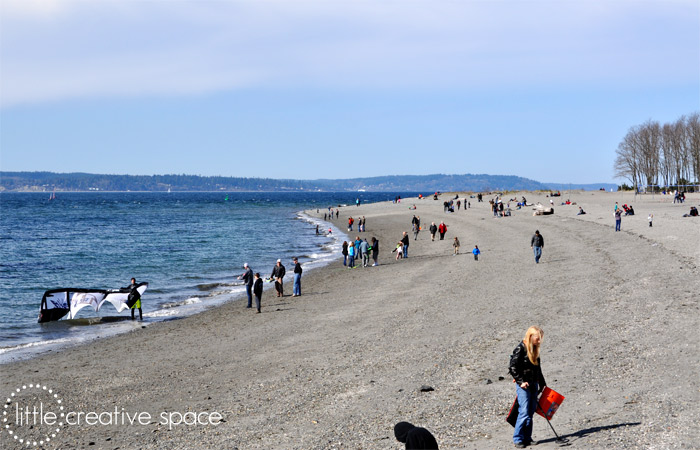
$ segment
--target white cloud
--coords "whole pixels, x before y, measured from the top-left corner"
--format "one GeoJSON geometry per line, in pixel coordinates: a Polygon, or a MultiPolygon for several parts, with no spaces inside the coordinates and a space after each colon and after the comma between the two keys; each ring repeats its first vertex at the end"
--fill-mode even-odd
{"type": "Polygon", "coordinates": [[[0,105],[4,107],[26,103],[92,97],[196,94],[256,86],[269,87],[386,88],[409,87],[425,89],[540,85],[578,83],[673,83],[697,79],[700,56],[698,6],[697,1],[618,2],[424,1],[380,2],[304,1],[273,2],[117,1],[91,2],[4,0],[0,4],[0,105]]]}

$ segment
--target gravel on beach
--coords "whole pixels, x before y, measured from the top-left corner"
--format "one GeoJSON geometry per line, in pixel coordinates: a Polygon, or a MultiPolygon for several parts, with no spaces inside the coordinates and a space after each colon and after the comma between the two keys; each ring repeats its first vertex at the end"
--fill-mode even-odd
{"type": "MultiPolygon", "coordinates": [[[[442,448],[512,448],[512,427],[504,421],[516,392],[507,368],[509,356],[531,324],[543,327],[542,369],[549,386],[566,397],[551,423],[572,448],[700,448],[700,218],[681,217],[700,201],[699,194],[689,194],[685,204],[672,204],[672,197],[599,192],[571,192],[570,197],[577,205],[559,205],[566,197],[556,197],[553,216],[532,216],[532,208],[514,209],[511,217],[494,218],[488,203],[471,198],[471,209],[445,213],[442,202],[451,196],[343,207],[336,222],[343,225],[349,216],[367,216],[367,232],[347,234],[380,240],[379,267],[347,269],[341,260],[303,275],[301,297],[278,297],[266,290],[261,315],[238,300],[191,317],[155,324],[97,342],[0,366],[0,394],[7,395],[30,381],[54,387],[69,411],[108,411],[149,412],[153,417],[151,424],[65,425],[44,448],[135,449],[403,449],[393,436],[393,425],[404,420],[431,431],[442,448]],[[158,421],[162,413],[219,412],[224,419],[215,424],[166,426],[158,421]],[[410,243],[409,258],[397,261],[391,252],[404,231],[410,232],[413,214],[420,216],[423,231],[410,243]],[[622,232],[614,232],[613,205],[633,204],[637,215],[622,217],[622,232]],[[529,241],[537,228],[545,239],[542,260],[536,265],[529,241]],[[445,240],[431,242],[428,228],[432,221],[449,225],[445,240]],[[461,242],[460,255],[453,256],[452,241],[456,235],[461,242]],[[482,252],[477,262],[470,253],[476,244],[482,252]],[[648,227],[647,214],[654,213],[653,227],[648,227]],[[576,216],[580,205],[588,214],[576,216]]],[[[535,415],[533,436],[544,449],[560,447],[544,418],[535,415]]],[[[525,195],[528,201],[550,205],[544,193],[505,193],[504,201],[525,195]]],[[[0,432],[1,448],[24,448],[4,430],[0,432]]],[[[291,293],[291,275],[284,286],[291,293]]]]}

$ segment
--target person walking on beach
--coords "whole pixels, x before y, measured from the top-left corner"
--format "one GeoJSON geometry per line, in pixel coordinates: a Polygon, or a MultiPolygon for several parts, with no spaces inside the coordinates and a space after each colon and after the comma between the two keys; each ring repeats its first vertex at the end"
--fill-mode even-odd
{"type": "Polygon", "coordinates": [[[261,313],[261,298],[263,290],[263,282],[261,278],[260,273],[255,273],[255,279],[253,289],[257,311],[257,313],[261,313]]]}
{"type": "Polygon", "coordinates": [[[338,219],[339,215],[339,209],[336,209],[336,220],[338,219]]]}
{"type": "Polygon", "coordinates": [[[373,263],[373,267],[378,265],[379,244],[379,242],[375,237],[371,237],[371,247],[373,263]]]}
{"type": "Polygon", "coordinates": [[[652,227],[653,218],[653,214],[651,212],[648,216],[649,227],[652,227]]]}
{"type": "Polygon", "coordinates": [[[523,340],[514,350],[510,358],[509,371],[515,382],[518,408],[518,415],[513,436],[513,442],[517,448],[524,448],[532,443],[532,423],[537,404],[537,395],[547,386],[541,370],[540,357],[540,348],[544,333],[542,329],[536,326],[531,326],[527,331],[523,340]]]}
{"type": "Polygon", "coordinates": [[[622,209],[617,208],[614,214],[615,218],[615,231],[621,231],[621,225],[622,209]]]}
{"type": "Polygon", "coordinates": [[[446,223],[445,225],[442,221],[438,227],[438,231],[440,234],[440,240],[444,240],[444,238],[447,228],[446,223]]]}
{"type": "Polygon", "coordinates": [[[301,281],[302,269],[301,265],[298,261],[298,257],[293,257],[294,268],[293,273],[294,273],[293,292],[292,297],[301,296],[301,281]]]}
{"type": "Polygon", "coordinates": [[[131,320],[135,320],[135,309],[138,309],[139,313],[139,320],[142,321],[142,313],[141,296],[138,290],[138,284],[136,283],[136,279],[132,277],[130,285],[123,289],[129,289],[129,294],[127,298],[127,304],[131,310],[131,320]]]}
{"type": "Polygon", "coordinates": [[[237,277],[238,280],[243,280],[246,290],[247,297],[248,299],[247,308],[252,308],[252,287],[254,282],[252,269],[249,267],[248,263],[244,263],[244,269],[245,269],[244,273],[237,277]]]}
{"type": "Polygon", "coordinates": [[[365,232],[366,230],[366,220],[365,216],[363,216],[360,222],[361,230],[359,231],[365,232]]]}
{"type": "Polygon", "coordinates": [[[342,250],[341,252],[343,256],[343,265],[346,266],[347,266],[348,254],[348,242],[346,241],[344,241],[342,245],[342,250]]]}
{"type": "Polygon", "coordinates": [[[407,232],[405,231],[404,230],[403,235],[401,241],[403,244],[403,258],[408,258],[408,249],[410,242],[410,240],[407,232]]]}
{"type": "Polygon", "coordinates": [[[534,251],[535,258],[535,262],[538,264],[542,254],[542,249],[544,245],[544,241],[543,237],[537,229],[531,239],[531,247],[534,251]]]}
{"type": "Polygon", "coordinates": [[[437,233],[438,229],[438,228],[435,223],[436,222],[432,222],[430,228],[429,226],[429,230],[431,237],[431,241],[434,241],[435,239],[435,234],[437,233]]]}
{"type": "Polygon", "coordinates": [[[453,256],[455,256],[459,254],[460,242],[457,236],[454,237],[453,246],[454,249],[453,256]]]}
{"type": "Polygon", "coordinates": [[[475,245],[475,247],[472,251],[472,252],[474,256],[474,260],[477,261],[478,261],[479,255],[481,253],[478,247],[478,245],[475,245]]]}
{"type": "Polygon", "coordinates": [[[394,427],[395,436],[398,441],[406,444],[405,446],[406,450],[439,450],[437,442],[434,436],[425,428],[417,427],[410,423],[406,422],[399,422],[394,427]]]}
{"type": "Polygon", "coordinates": [[[354,269],[355,251],[356,251],[355,247],[354,242],[351,241],[348,245],[348,268],[352,269],[353,267],[354,269]]]}
{"type": "Polygon", "coordinates": [[[359,249],[360,254],[362,259],[362,266],[366,268],[369,264],[369,244],[365,238],[364,240],[360,242],[359,249]]]}
{"type": "Polygon", "coordinates": [[[350,232],[352,231],[352,227],[354,222],[354,219],[351,217],[349,217],[348,222],[348,231],[350,232]]]}
{"type": "Polygon", "coordinates": [[[284,297],[283,290],[283,279],[286,273],[286,269],[282,264],[280,259],[278,259],[275,266],[273,268],[272,273],[270,277],[275,279],[275,288],[277,292],[277,297],[284,297]]]}

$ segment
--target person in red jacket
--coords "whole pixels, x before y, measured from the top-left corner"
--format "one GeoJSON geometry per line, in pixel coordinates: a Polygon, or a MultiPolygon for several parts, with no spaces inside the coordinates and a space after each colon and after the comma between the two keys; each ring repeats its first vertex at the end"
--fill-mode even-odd
{"type": "Polygon", "coordinates": [[[447,228],[446,223],[445,225],[442,221],[438,227],[438,231],[440,235],[440,240],[444,240],[444,237],[447,230],[447,228]]]}

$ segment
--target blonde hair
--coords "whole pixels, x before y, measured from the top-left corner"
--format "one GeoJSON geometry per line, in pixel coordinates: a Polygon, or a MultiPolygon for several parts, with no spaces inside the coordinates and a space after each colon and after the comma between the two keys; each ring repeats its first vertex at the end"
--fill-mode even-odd
{"type": "Polygon", "coordinates": [[[535,334],[539,335],[541,341],[544,335],[543,330],[537,326],[531,326],[527,331],[523,340],[523,342],[527,350],[527,354],[528,358],[533,365],[538,365],[539,354],[540,348],[540,344],[536,345],[532,343],[532,338],[535,334]]]}

